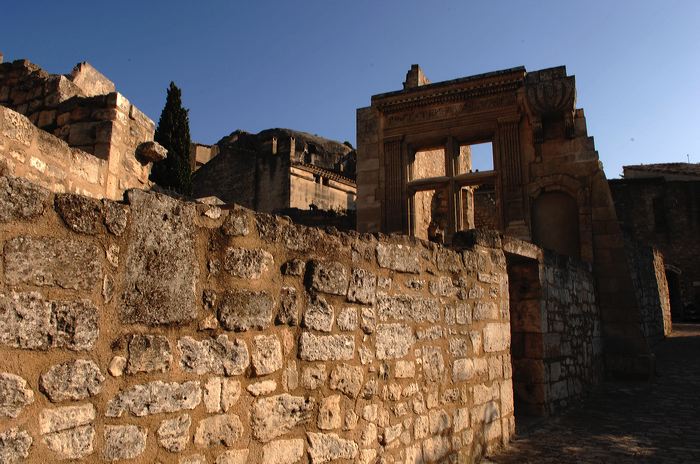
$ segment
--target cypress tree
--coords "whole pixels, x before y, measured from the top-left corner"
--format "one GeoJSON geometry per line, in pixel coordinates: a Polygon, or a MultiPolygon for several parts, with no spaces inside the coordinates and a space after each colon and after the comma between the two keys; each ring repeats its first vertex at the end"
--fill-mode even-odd
{"type": "Polygon", "coordinates": [[[167,158],[154,164],[150,178],[154,182],[162,187],[170,189],[184,195],[191,195],[190,136],[188,110],[182,107],[181,90],[172,81],[168,87],[166,103],[159,120],[154,139],[168,150],[167,158]]]}

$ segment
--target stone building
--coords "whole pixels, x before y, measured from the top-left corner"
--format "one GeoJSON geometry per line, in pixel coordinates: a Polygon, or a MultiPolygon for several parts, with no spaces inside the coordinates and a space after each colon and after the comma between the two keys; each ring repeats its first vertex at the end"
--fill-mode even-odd
{"type": "MultiPolygon", "coordinates": [[[[611,373],[649,372],[651,357],[649,327],[656,327],[655,339],[671,329],[663,324],[647,325],[648,313],[668,311],[666,281],[653,270],[654,259],[630,260],[609,188],[592,139],[587,133],[583,109],[576,109],[575,79],[562,67],[530,72],[521,67],[431,84],[416,64],[408,72],[402,90],[372,96],[371,106],[357,110],[358,178],[357,220],[359,232],[399,233],[417,237],[430,236],[425,225],[442,221],[442,241],[453,245],[461,230],[471,228],[477,218],[503,233],[533,243],[590,268],[595,279],[596,305],[600,312],[588,322],[603,333],[606,370],[611,373]],[[491,169],[475,170],[471,150],[485,143],[491,144],[491,169]],[[640,295],[640,284],[654,280],[656,303],[640,295]],[[425,208],[424,192],[442,199],[442,208],[425,208]],[[474,191],[484,185],[488,193],[475,201],[474,191]],[[437,221],[422,216],[437,211],[441,214],[437,221]],[[473,210],[488,204],[488,211],[473,210]],[[644,272],[632,267],[644,266],[644,272]]],[[[568,330],[560,321],[553,323],[554,333],[546,333],[539,324],[531,332],[537,360],[522,377],[543,377],[540,365],[553,341],[568,330]]],[[[524,271],[521,258],[509,258],[509,279],[515,281],[537,276],[537,265],[524,271]]],[[[516,314],[528,304],[511,300],[511,322],[530,316],[516,314]]],[[[575,317],[564,309],[563,320],[575,317]]],[[[589,357],[583,369],[591,368],[589,357]]]]}
{"type": "Polygon", "coordinates": [[[672,315],[677,320],[700,318],[700,269],[697,264],[700,259],[700,164],[684,163],[663,163],[657,164],[625,166],[623,178],[611,180],[610,185],[619,218],[626,233],[635,240],[654,247],[662,252],[665,260],[665,271],[669,287],[672,315]]]}
{"type": "Polygon", "coordinates": [[[194,172],[207,163],[218,154],[218,145],[209,145],[198,143],[191,143],[190,149],[191,171],[194,172]]]}
{"type": "Polygon", "coordinates": [[[3,63],[0,54],[0,158],[12,174],[28,178],[54,191],[75,192],[99,198],[121,198],[125,190],[131,188],[150,188],[149,176],[152,162],[164,158],[165,150],[153,143],[154,123],[116,90],[113,83],[87,63],[80,63],[67,75],[49,74],[38,66],[26,60],[3,63]]]}
{"type": "Polygon", "coordinates": [[[216,145],[218,154],[196,171],[193,177],[193,193],[195,197],[216,197],[226,203],[235,203],[262,212],[275,212],[291,208],[303,210],[313,209],[346,211],[355,209],[356,188],[355,183],[355,153],[352,148],[344,144],[306,133],[287,129],[268,129],[256,134],[237,131],[219,141],[216,145]]]}

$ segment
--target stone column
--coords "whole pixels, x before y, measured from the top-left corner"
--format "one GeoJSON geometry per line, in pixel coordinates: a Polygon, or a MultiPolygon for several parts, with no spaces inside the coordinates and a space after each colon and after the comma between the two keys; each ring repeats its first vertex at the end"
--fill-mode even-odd
{"type": "Polygon", "coordinates": [[[522,162],[520,150],[520,143],[519,128],[520,116],[504,118],[499,118],[496,136],[496,142],[500,183],[501,206],[505,232],[510,235],[523,239],[530,240],[530,234],[525,219],[525,212],[522,169],[522,162]]]}
{"type": "Polygon", "coordinates": [[[402,141],[398,138],[393,139],[385,139],[384,143],[383,158],[385,175],[384,176],[385,183],[384,190],[384,224],[383,231],[387,233],[392,233],[396,232],[401,233],[405,232],[403,217],[406,213],[404,210],[403,191],[405,187],[404,170],[405,172],[402,153],[402,141]]]}

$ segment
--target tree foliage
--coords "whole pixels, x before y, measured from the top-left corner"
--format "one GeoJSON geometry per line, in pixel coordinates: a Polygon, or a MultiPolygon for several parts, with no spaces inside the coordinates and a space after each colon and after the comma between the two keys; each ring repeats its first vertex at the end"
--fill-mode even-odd
{"type": "Polygon", "coordinates": [[[184,195],[190,195],[192,190],[191,179],[190,148],[191,140],[190,135],[188,110],[182,107],[181,91],[172,81],[168,87],[166,103],[159,120],[154,139],[168,150],[167,158],[154,164],[150,179],[162,187],[170,189],[184,195]]]}

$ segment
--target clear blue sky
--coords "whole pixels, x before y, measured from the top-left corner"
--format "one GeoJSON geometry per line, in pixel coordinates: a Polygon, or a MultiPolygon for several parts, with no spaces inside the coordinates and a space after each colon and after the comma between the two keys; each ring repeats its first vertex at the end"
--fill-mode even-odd
{"type": "Polygon", "coordinates": [[[371,95],[399,89],[411,63],[419,63],[433,82],[522,65],[531,70],[564,64],[577,79],[578,106],[586,109],[588,126],[610,179],[618,176],[623,164],[684,161],[700,162],[700,1],[589,0],[585,1],[447,1],[383,0],[253,1],[126,1],[106,3],[95,1],[6,1],[1,8],[0,47],[7,61],[25,57],[54,73],[66,73],[79,61],[87,60],[115,82],[119,91],[157,122],[170,80],[182,88],[185,106],[189,108],[193,140],[210,144],[238,128],[255,132],[268,127],[289,127],[336,139],[355,141],[355,109],[369,104],[371,95]]]}

